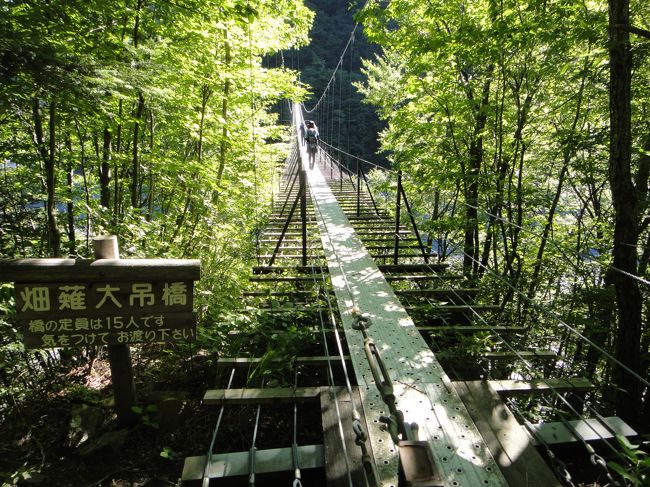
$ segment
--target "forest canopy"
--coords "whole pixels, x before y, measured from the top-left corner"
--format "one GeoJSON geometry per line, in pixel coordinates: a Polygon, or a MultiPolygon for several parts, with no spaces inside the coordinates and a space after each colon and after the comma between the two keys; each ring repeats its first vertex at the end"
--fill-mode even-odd
{"type": "Polygon", "coordinates": [[[617,411],[634,423],[644,416],[637,404],[643,395],[641,383],[621,368],[597,367],[604,346],[641,377],[647,377],[650,309],[647,305],[650,252],[648,181],[650,165],[649,26],[650,10],[647,2],[599,1],[523,2],[515,1],[369,1],[358,16],[370,41],[380,44],[383,52],[363,64],[367,80],[357,85],[388,126],[381,134],[381,146],[396,168],[404,171],[409,192],[418,196],[417,206],[426,216],[421,220],[445,260],[449,250],[460,256],[466,276],[481,278],[492,299],[510,312],[511,320],[531,326],[530,343],[558,334],[564,338],[553,345],[573,356],[573,366],[582,367],[588,377],[613,374],[618,387],[617,411]],[[569,344],[563,323],[574,325],[589,341],[569,344]]]}

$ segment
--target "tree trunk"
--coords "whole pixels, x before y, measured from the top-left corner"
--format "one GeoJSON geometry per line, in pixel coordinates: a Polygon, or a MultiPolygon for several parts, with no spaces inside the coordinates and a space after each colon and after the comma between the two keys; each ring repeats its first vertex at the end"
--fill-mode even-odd
{"type": "Polygon", "coordinates": [[[56,152],[56,101],[51,99],[49,107],[49,156],[46,161],[45,169],[46,173],[46,181],[47,201],[46,205],[47,211],[48,243],[50,252],[53,257],[61,257],[61,238],[57,223],[55,200],[55,193],[56,181],[55,174],[56,152]]]}
{"type": "MultiPolygon", "coordinates": [[[[469,166],[465,198],[466,203],[465,220],[464,253],[463,267],[465,274],[473,276],[477,274],[479,262],[479,237],[478,216],[479,180],[483,157],[483,133],[487,120],[486,108],[489,102],[490,88],[490,76],[483,84],[482,97],[475,114],[475,126],[469,150],[469,166]]],[[[493,69],[488,69],[490,75],[493,69]]]]}
{"type": "Polygon", "coordinates": [[[72,149],[72,142],[70,137],[68,134],[65,138],[65,143],[68,154],[66,170],[66,178],[68,190],[67,215],[67,220],[69,247],[68,245],[70,255],[76,255],[76,237],[74,217],[74,187],[73,183],[74,173],[74,169],[72,149]]]}
{"type": "MultiPolygon", "coordinates": [[[[629,41],[629,0],[609,0],[610,64],[610,138],[609,177],[615,215],[613,251],[613,283],[616,291],[618,310],[618,330],[616,338],[616,356],[618,360],[640,374],[641,310],[641,296],[637,281],[632,276],[636,275],[637,256],[636,252],[638,219],[636,195],[631,173],[631,55],[629,41]]],[[[625,420],[633,424],[639,424],[639,405],[641,401],[641,389],[639,381],[621,367],[614,366],[614,381],[617,386],[616,405],[617,413],[625,420]]]]}
{"type": "MultiPolygon", "coordinates": [[[[215,205],[218,198],[219,188],[226,162],[228,145],[228,102],[231,86],[229,75],[224,83],[222,105],[222,116],[223,122],[222,135],[220,145],[220,156],[218,169],[216,179],[216,184],[217,188],[213,198],[215,205]]],[[[228,39],[228,34],[227,30],[224,30],[224,38],[225,60],[226,69],[228,69],[232,61],[230,45],[228,39]]]]}
{"type": "MultiPolygon", "coordinates": [[[[113,217],[117,218],[121,211],[121,207],[120,203],[121,199],[120,188],[120,178],[118,162],[119,161],[119,157],[115,159],[114,170],[114,190],[113,201],[114,199],[113,208],[113,217]]],[[[121,98],[118,103],[118,120],[116,138],[116,145],[115,152],[118,156],[121,154],[122,146],[122,125],[123,103],[121,98]]]]}
{"type": "Polygon", "coordinates": [[[107,125],[106,127],[105,125],[103,133],[102,158],[99,177],[100,183],[100,203],[102,207],[109,208],[110,204],[110,167],[112,144],[112,135],[107,125]]]}
{"type": "Polygon", "coordinates": [[[140,123],[144,109],[144,99],[143,95],[140,91],[138,94],[138,102],[135,117],[133,132],[132,161],[131,201],[131,206],[137,209],[140,205],[139,189],[140,185],[140,174],[139,151],[139,135],[140,123]]]}

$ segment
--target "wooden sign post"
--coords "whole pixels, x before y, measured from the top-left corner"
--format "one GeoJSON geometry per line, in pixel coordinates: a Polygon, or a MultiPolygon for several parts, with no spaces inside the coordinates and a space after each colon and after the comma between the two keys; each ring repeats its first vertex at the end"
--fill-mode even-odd
{"type": "MultiPolygon", "coordinates": [[[[133,409],[136,404],[136,394],[130,348],[127,344],[110,344],[107,348],[113,388],[114,400],[118,423],[122,426],[130,427],[136,424],[138,419],[133,409]]],[[[93,238],[94,259],[119,259],[119,249],[117,237],[112,235],[93,238]]]]}
{"type": "Polygon", "coordinates": [[[45,259],[0,260],[0,281],[15,282],[16,312],[17,324],[23,329],[25,348],[62,348],[107,345],[119,424],[128,426],[138,419],[131,409],[135,402],[135,392],[129,345],[137,343],[153,343],[194,340],[196,333],[196,315],[193,311],[193,283],[200,278],[200,261],[165,259],[119,259],[116,236],[94,238],[95,260],[45,259]]]}

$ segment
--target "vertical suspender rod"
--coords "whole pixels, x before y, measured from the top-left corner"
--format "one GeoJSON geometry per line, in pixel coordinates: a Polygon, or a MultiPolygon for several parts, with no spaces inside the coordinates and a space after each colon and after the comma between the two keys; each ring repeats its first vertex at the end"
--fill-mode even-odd
{"type": "Polygon", "coordinates": [[[398,264],[399,245],[399,241],[400,235],[399,236],[400,224],[401,205],[402,185],[402,171],[399,169],[397,179],[397,189],[395,214],[395,226],[394,249],[394,264],[398,264]]]}
{"type": "Polygon", "coordinates": [[[302,265],[305,266],[307,265],[307,224],[306,201],[306,173],[304,167],[301,167],[299,171],[300,185],[300,207],[302,227],[302,265]]]}
{"type": "MultiPolygon", "coordinates": [[[[415,233],[418,243],[420,250],[422,253],[425,263],[429,263],[428,257],[428,253],[425,249],[423,245],[422,240],[415,221],[413,214],[412,214],[410,205],[400,179],[399,190],[401,191],[404,201],[405,206],[415,233]]],[[[401,171],[400,174],[401,177],[401,171]]]]}

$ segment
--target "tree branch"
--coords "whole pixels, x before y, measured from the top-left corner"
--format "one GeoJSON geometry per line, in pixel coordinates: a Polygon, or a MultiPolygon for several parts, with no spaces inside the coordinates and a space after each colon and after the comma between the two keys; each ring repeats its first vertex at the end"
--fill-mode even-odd
{"type": "Polygon", "coordinates": [[[638,230],[638,233],[641,234],[650,224],[650,216],[646,216],[642,222],[638,230]]]}
{"type": "Polygon", "coordinates": [[[650,30],[648,30],[640,28],[635,27],[630,25],[628,31],[629,29],[629,32],[645,38],[650,39],[650,30]]]}

